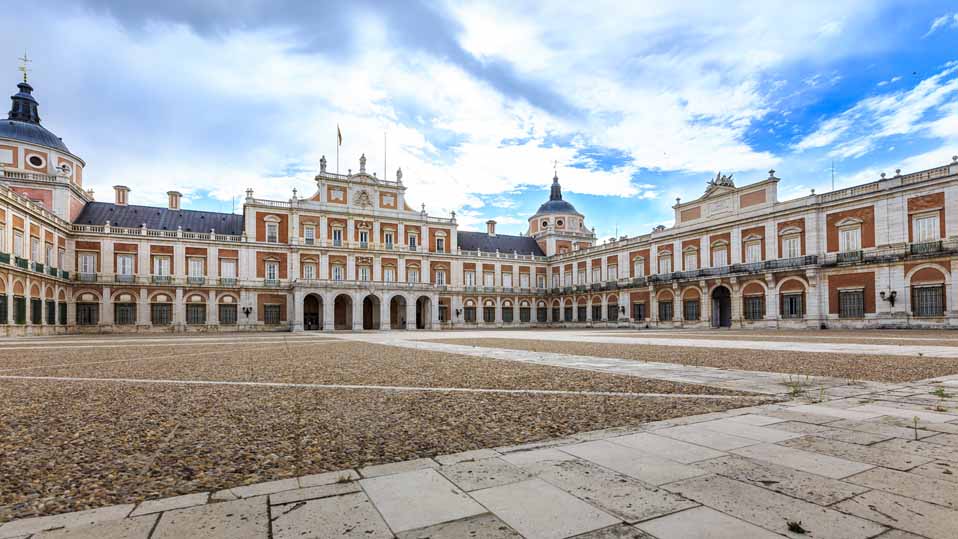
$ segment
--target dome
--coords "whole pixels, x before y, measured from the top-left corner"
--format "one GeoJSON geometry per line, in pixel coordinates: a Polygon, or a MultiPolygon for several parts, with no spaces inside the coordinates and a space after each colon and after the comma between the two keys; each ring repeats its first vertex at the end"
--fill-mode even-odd
{"type": "Polygon", "coordinates": [[[561,188],[556,174],[553,179],[549,200],[540,206],[535,215],[550,214],[572,214],[581,215],[572,204],[562,199],[561,188]]]}
{"type": "Polygon", "coordinates": [[[61,139],[41,125],[38,110],[38,104],[32,95],[33,88],[25,81],[17,85],[20,91],[11,97],[12,105],[6,121],[0,120],[0,137],[48,147],[68,153],[70,152],[61,139]]]}

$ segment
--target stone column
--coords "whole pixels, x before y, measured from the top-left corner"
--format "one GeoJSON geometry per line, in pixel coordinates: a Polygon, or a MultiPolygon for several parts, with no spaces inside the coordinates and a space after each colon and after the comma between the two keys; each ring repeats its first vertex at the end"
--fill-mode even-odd
{"type": "Polygon", "coordinates": [[[352,331],[359,331],[363,330],[363,293],[351,293],[352,301],[352,331]]]}
{"type": "Polygon", "coordinates": [[[140,288],[137,306],[137,321],[136,319],[137,326],[148,328],[152,325],[148,292],[147,288],[140,288]]]}
{"type": "MultiPolygon", "coordinates": [[[[113,311],[113,304],[111,296],[112,292],[111,287],[103,287],[101,298],[100,325],[103,326],[112,326],[114,322],[113,311]]],[[[29,299],[28,301],[28,307],[29,305],[29,299]]]]}
{"type": "MultiPolygon", "coordinates": [[[[185,310],[183,294],[183,289],[177,286],[175,293],[173,308],[173,325],[175,331],[183,331],[185,328],[185,310]]],[[[250,314],[254,322],[256,318],[255,306],[254,304],[254,312],[250,314]]]]}
{"type": "Polygon", "coordinates": [[[390,299],[385,296],[385,293],[380,301],[380,329],[386,331],[391,330],[390,303],[390,299]]]}
{"type": "Polygon", "coordinates": [[[330,332],[334,331],[335,325],[334,317],[335,299],[335,294],[327,294],[323,299],[322,307],[323,311],[323,318],[322,323],[323,327],[323,331],[330,332]]]}
{"type": "Polygon", "coordinates": [[[418,329],[416,326],[416,296],[406,297],[406,330],[414,330],[418,329]]]}

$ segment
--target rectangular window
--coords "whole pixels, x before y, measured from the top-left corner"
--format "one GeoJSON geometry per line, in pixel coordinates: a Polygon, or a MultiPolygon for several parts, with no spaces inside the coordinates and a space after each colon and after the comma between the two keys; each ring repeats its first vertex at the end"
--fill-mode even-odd
{"type": "Polygon", "coordinates": [[[45,247],[45,263],[50,266],[54,266],[53,244],[47,243],[45,247]]]}
{"type": "Polygon", "coordinates": [[[673,318],[673,301],[666,301],[664,302],[659,302],[658,305],[659,316],[659,320],[664,321],[671,321],[673,318]]]}
{"type": "Polygon", "coordinates": [[[528,273],[520,273],[519,279],[520,281],[520,288],[529,288],[530,284],[530,278],[528,273]]]}
{"type": "Polygon", "coordinates": [[[609,321],[618,321],[619,309],[618,304],[608,304],[607,307],[607,317],[609,321]]]}
{"type": "Polygon", "coordinates": [[[0,294],[0,325],[6,325],[8,322],[9,311],[8,302],[8,296],[5,294],[0,294]]]}
{"type": "Polygon", "coordinates": [[[188,262],[188,277],[203,277],[204,273],[205,259],[201,258],[190,258],[188,262]]]}
{"type": "Polygon", "coordinates": [[[274,262],[266,262],[265,267],[265,278],[268,280],[278,280],[279,268],[278,263],[274,262]]]}
{"type": "Polygon", "coordinates": [[[783,318],[796,319],[803,318],[805,309],[804,302],[804,294],[800,293],[794,293],[792,294],[784,294],[782,297],[782,314],[783,318]]]}
{"type": "MultiPolygon", "coordinates": [[[[65,263],[65,250],[58,247],[57,254],[57,268],[63,268],[65,263]]],[[[0,250],[1,251],[4,249],[0,248],[0,250]]],[[[0,234],[2,234],[2,231],[0,231],[0,234]]]]}
{"type": "Polygon", "coordinates": [[[592,305],[592,321],[602,321],[602,311],[601,304],[596,303],[592,305]]]}
{"type": "Polygon", "coordinates": [[[801,238],[797,235],[784,237],[782,240],[782,252],[781,256],[784,258],[795,258],[801,256],[801,238]]]}
{"type": "Polygon", "coordinates": [[[746,263],[756,263],[762,261],[762,246],[761,241],[751,241],[746,244],[746,263]]]}
{"type": "Polygon", "coordinates": [[[42,308],[43,304],[41,299],[34,298],[30,300],[30,305],[31,323],[35,325],[40,325],[42,322],[42,308]]]}
{"type": "Polygon", "coordinates": [[[218,317],[220,325],[237,325],[237,304],[218,304],[218,317]]]}
{"type": "Polygon", "coordinates": [[[134,275],[134,255],[130,254],[122,254],[117,256],[117,264],[116,273],[119,275],[134,275]]]}
{"type": "Polygon", "coordinates": [[[206,303],[188,303],[186,306],[186,323],[189,325],[202,325],[206,323],[206,303]]]}
{"type": "Polygon", "coordinates": [[[667,274],[672,272],[672,260],[671,256],[664,256],[659,258],[659,274],[667,274]]]}
{"type": "Polygon", "coordinates": [[[96,273],[96,254],[84,252],[79,254],[79,258],[78,271],[81,273],[87,273],[89,274],[96,273]]]}
{"type": "Polygon", "coordinates": [[[312,263],[308,263],[304,265],[303,270],[304,279],[308,280],[312,280],[316,279],[316,265],[312,263]]]}
{"type": "Polygon", "coordinates": [[[31,237],[31,260],[35,262],[42,262],[41,258],[40,245],[40,239],[33,237],[31,237]]]}
{"type": "Polygon", "coordinates": [[[697,253],[693,252],[686,252],[684,255],[684,271],[693,271],[697,269],[697,253]]]}
{"type": "Polygon", "coordinates": [[[728,266],[728,249],[724,247],[713,249],[713,267],[723,267],[728,266]]]}
{"type": "Polygon", "coordinates": [[[617,269],[617,265],[609,265],[607,268],[607,281],[614,281],[618,279],[617,269]]]}
{"type": "Polygon", "coordinates": [[[362,247],[366,247],[368,245],[369,233],[367,230],[360,230],[359,233],[359,241],[362,247]]]}
{"type": "Polygon", "coordinates": [[[407,281],[410,283],[416,283],[420,282],[419,274],[419,270],[416,268],[411,268],[407,270],[407,281]]]}
{"type": "Polygon", "coordinates": [[[593,267],[592,272],[592,281],[593,283],[597,283],[601,282],[601,268],[599,267],[593,267]]]}
{"type": "Polygon", "coordinates": [[[633,277],[640,278],[645,276],[644,269],[644,259],[636,259],[633,263],[633,277]]]}
{"type": "Polygon", "coordinates": [[[371,266],[359,266],[358,270],[359,274],[359,281],[371,281],[371,266]]]}
{"type": "Polygon", "coordinates": [[[564,273],[564,286],[568,287],[573,285],[573,281],[572,279],[573,277],[571,272],[568,272],[564,273]]]}
{"type": "Polygon", "coordinates": [[[638,321],[645,320],[646,316],[646,303],[633,303],[632,308],[632,316],[633,320],[638,321]]]}
{"type": "Polygon", "coordinates": [[[514,319],[514,308],[511,306],[504,306],[502,310],[502,321],[505,323],[512,323],[514,319]]]}
{"type": "Polygon", "coordinates": [[[531,307],[525,306],[520,306],[520,323],[529,323],[531,320],[531,307]]]}
{"type": "Polygon", "coordinates": [[[114,323],[117,325],[133,325],[136,321],[136,303],[114,303],[114,323]]]}
{"type": "Polygon", "coordinates": [[[385,267],[383,270],[383,280],[386,282],[396,282],[396,273],[394,268],[390,267],[385,267]]]}
{"type": "Polygon", "coordinates": [[[278,223],[266,223],[266,242],[271,243],[278,243],[278,233],[279,227],[278,223]]]}
{"type": "Polygon", "coordinates": [[[94,326],[98,324],[99,312],[99,303],[76,303],[76,324],[83,326],[94,326]]]}
{"type": "Polygon", "coordinates": [[[839,290],[839,318],[864,318],[864,290],[839,290]]]}
{"type": "MultiPolygon", "coordinates": [[[[5,228],[4,226],[0,226],[0,253],[6,253],[6,239],[5,228]]],[[[0,323],[6,323],[5,319],[0,323]]]]}
{"type": "Polygon", "coordinates": [[[344,266],[338,264],[332,266],[332,277],[334,281],[340,281],[344,280],[345,270],[344,266]]]}
{"type": "Polygon", "coordinates": [[[468,323],[476,323],[476,307],[472,306],[465,306],[464,309],[464,321],[468,323]]]}
{"type": "Polygon", "coordinates": [[[409,235],[408,240],[408,245],[410,250],[416,250],[418,243],[418,237],[415,235],[409,235]]]}
{"type": "Polygon", "coordinates": [[[560,278],[559,273],[553,273],[552,276],[552,287],[557,289],[560,285],[560,278]]]}
{"type": "Polygon", "coordinates": [[[543,274],[537,274],[536,279],[536,286],[541,289],[546,287],[546,276],[543,274]]]}
{"type": "Polygon", "coordinates": [[[166,256],[155,256],[154,259],[154,275],[161,276],[169,276],[171,272],[170,269],[170,258],[166,256]]]}
{"type": "Polygon", "coordinates": [[[484,306],[483,309],[483,321],[486,323],[495,323],[495,306],[484,306]]]}
{"type": "Polygon", "coordinates": [[[436,251],[439,252],[445,252],[445,239],[443,238],[436,238],[436,251]]]}
{"type": "Polygon", "coordinates": [[[16,231],[14,233],[14,245],[13,243],[14,251],[14,255],[18,257],[23,257],[23,237],[22,232],[16,231]]]}
{"type": "Polygon", "coordinates": [[[163,326],[172,324],[172,305],[169,303],[153,303],[150,307],[152,325],[163,326]]]}
{"type": "Polygon", "coordinates": [[[67,304],[64,302],[60,302],[57,304],[58,310],[58,323],[61,325],[66,325],[67,321],[67,304]]]}
{"type": "Polygon", "coordinates": [[[464,276],[465,286],[470,287],[475,287],[475,272],[469,271],[470,272],[465,272],[464,276]]]}
{"type": "Polygon", "coordinates": [[[563,320],[566,322],[573,322],[573,309],[570,304],[563,307],[563,320]]]}
{"type": "Polygon", "coordinates": [[[394,233],[390,231],[384,233],[384,242],[387,249],[392,249],[394,242],[394,233]]]}
{"type": "Polygon", "coordinates": [[[940,238],[939,217],[937,213],[936,214],[917,217],[913,219],[913,236],[915,242],[921,242],[936,241],[940,238]]]}
{"type": "Polygon", "coordinates": [[[440,269],[435,271],[435,285],[446,285],[446,274],[445,270],[440,269]]]}
{"type": "Polygon", "coordinates": [[[560,311],[560,307],[553,307],[551,310],[552,320],[553,322],[557,322],[561,321],[560,311]]]}
{"type": "Polygon", "coordinates": [[[578,304],[576,308],[577,312],[576,314],[576,318],[578,322],[587,322],[587,308],[585,304],[578,304]]]}
{"type": "Polygon", "coordinates": [[[856,227],[841,229],[839,232],[839,248],[841,252],[847,252],[861,250],[861,228],[856,226],[856,227]]]}
{"type": "Polygon", "coordinates": [[[944,315],[944,289],[943,285],[935,285],[931,286],[916,286],[912,288],[912,312],[914,316],[927,317],[940,317],[944,315]]]}
{"type": "Polygon", "coordinates": [[[541,306],[536,309],[537,322],[546,322],[548,317],[548,312],[546,306],[541,306]]]}
{"type": "Polygon", "coordinates": [[[339,227],[332,229],[332,238],[334,246],[342,246],[343,229],[339,227]]]}
{"type": "Polygon", "coordinates": [[[276,304],[268,304],[264,306],[264,323],[268,325],[277,325],[281,323],[281,306],[276,304]]]}
{"type": "Polygon", "coordinates": [[[512,273],[502,273],[502,286],[505,288],[513,288],[513,283],[512,279],[513,277],[512,273]]]}
{"type": "Polygon", "coordinates": [[[585,285],[586,283],[586,272],[581,270],[577,270],[579,271],[576,271],[576,284],[579,285],[585,285]]]}
{"type": "Polygon", "coordinates": [[[765,296],[747,296],[743,298],[744,315],[746,320],[760,320],[764,318],[765,314],[765,296]]]}
{"type": "Polygon", "coordinates": [[[493,288],[495,284],[495,276],[494,272],[483,272],[483,286],[489,288],[493,288]]]}
{"type": "Polygon", "coordinates": [[[304,226],[304,240],[305,244],[309,245],[313,245],[315,242],[315,226],[311,225],[304,226]]]}
{"type": "Polygon", "coordinates": [[[700,303],[698,299],[692,300],[685,300],[684,303],[683,319],[689,321],[698,320],[700,316],[699,307],[700,307],[700,303]]]}
{"type": "Polygon", "coordinates": [[[224,278],[232,279],[236,278],[236,259],[221,259],[221,277],[224,278]]]}

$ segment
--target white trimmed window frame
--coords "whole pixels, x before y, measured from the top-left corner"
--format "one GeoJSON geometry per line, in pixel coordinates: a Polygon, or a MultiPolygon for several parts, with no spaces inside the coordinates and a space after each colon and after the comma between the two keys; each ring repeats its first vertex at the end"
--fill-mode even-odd
{"type": "Polygon", "coordinates": [[[939,209],[933,211],[912,215],[913,238],[915,243],[920,243],[940,240],[940,222],[939,209]]]}

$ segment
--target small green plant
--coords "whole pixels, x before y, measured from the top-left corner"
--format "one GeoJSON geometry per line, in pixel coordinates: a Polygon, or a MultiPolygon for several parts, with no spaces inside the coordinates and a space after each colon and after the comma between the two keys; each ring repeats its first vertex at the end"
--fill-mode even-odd
{"type": "Polygon", "coordinates": [[[349,483],[353,481],[353,478],[348,474],[342,474],[338,476],[336,483],[340,484],[349,483]]]}
{"type": "Polygon", "coordinates": [[[807,530],[802,526],[802,521],[787,521],[787,527],[790,532],[798,534],[806,534],[807,530]]]}
{"type": "Polygon", "coordinates": [[[797,398],[803,396],[805,393],[805,389],[810,383],[810,376],[806,375],[804,379],[799,375],[786,375],[783,383],[788,389],[788,394],[793,398],[797,398]]]}
{"type": "Polygon", "coordinates": [[[914,438],[916,442],[919,439],[918,430],[919,417],[915,416],[913,418],[914,438]]]}

